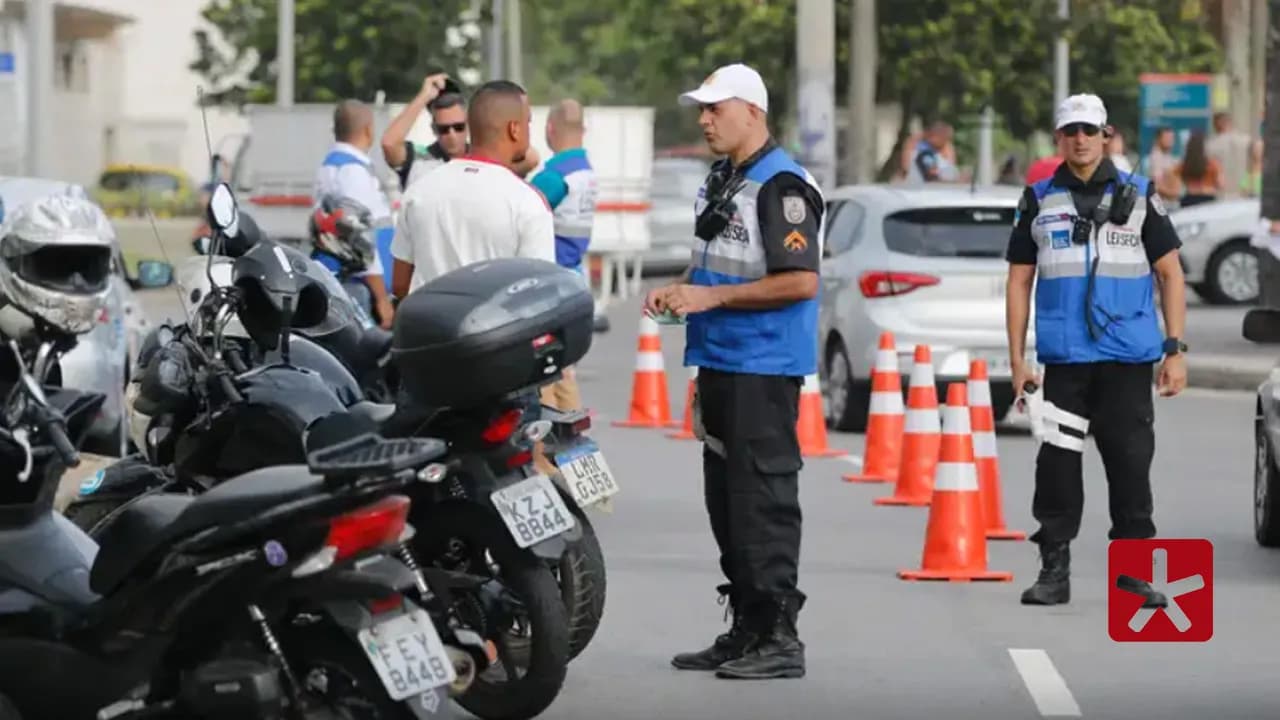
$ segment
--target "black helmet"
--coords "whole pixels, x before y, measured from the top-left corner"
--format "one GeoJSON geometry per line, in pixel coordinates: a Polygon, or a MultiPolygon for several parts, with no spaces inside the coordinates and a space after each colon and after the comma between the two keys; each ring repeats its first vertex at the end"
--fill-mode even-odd
{"type": "Polygon", "coordinates": [[[250,247],[234,263],[232,270],[232,284],[241,291],[242,304],[238,316],[246,331],[257,344],[267,350],[276,350],[283,327],[306,328],[325,322],[328,314],[328,292],[308,271],[308,258],[298,251],[275,242],[265,239],[250,247]]]}

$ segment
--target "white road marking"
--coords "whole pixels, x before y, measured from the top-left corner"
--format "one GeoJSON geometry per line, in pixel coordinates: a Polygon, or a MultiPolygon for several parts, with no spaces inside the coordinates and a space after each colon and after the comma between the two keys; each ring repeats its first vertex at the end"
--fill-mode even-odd
{"type": "Polygon", "coordinates": [[[850,455],[846,455],[844,456],[839,456],[835,459],[855,465],[859,467],[863,466],[864,462],[862,456],[850,455]]]}
{"type": "Polygon", "coordinates": [[[1081,711],[1064,680],[1045,651],[1041,649],[1021,649],[1009,648],[1008,652],[1039,712],[1042,717],[1081,717],[1081,711]]]}

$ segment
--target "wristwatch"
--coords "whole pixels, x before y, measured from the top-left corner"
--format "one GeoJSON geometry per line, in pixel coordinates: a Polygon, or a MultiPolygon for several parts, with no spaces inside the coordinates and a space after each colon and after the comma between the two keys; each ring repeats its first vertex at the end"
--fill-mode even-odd
{"type": "Polygon", "coordinates": [[[1172,337],[1164,340],[1162,347],[1163,353],[1167,356],[1175,355],[1184,352],[1188,351],[1188,346],[1178,338],[1172,337]]]}

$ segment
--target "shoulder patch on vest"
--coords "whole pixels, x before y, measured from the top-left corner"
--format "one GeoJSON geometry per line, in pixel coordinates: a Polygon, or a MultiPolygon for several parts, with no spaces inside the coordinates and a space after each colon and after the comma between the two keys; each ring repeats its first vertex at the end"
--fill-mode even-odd
{"type": "Polygon", "coordinates": [[[804,252],[807,248],[808,242],[804,235],[797,230],[793,230],[784,237],[783,243],[784,247],[790,252],[796,254],[804,252]]]}
{"type": "Polygon", "coordinates": [[[803,222],[807,216],[807,210],[805,206],[805,201],[803,197],[794,195],[791,195],[782,197],[783,214],[785,219],[793,225],[797,225],[803,222]]]}
{"type": "Polygon", "coordinates": [[[1163,216],[1167,215],[1167,210],[1159,194],[1153,193],[1148,199],[1150,207],[1159,215],[1163,216]]]}

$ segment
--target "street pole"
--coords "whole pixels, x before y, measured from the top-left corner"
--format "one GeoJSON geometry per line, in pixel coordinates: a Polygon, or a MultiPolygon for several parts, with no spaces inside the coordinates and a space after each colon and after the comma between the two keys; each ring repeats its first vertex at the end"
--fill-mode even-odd
{"type": "Polygon", "coordinates": [[[27,93],[28,97],[26,122],[27,148],[26,157],[29,176],[46,177],[53,173],[49,158],[50,147],[46,130],[50,123],[52,114],[53,75],[55,56],[54,0],[28,0],[26,4],[28,51],[27,93]]]}
{"type": "Polygon", "coordinates": [[[994,125],[995,121],[994,110],[989,104],[983,110],[980,121],[977,170],[975,178],[978,185],[991,185],[993,181],[994,125]]]}
{"type": "Polygon", "coordinates": [[[798,124],[802,149],[801,162],[814,176],[824,190],[836,185],[835,82],[835,17],[834,0],[804,0],[797,3],[796,31],[797,35],[798,124]]]}
{"type": "Polygon", "coordinates": [[[295,27],[295,17],[294,0],[278,0],[277,47],[276,105],[280,107],[293,107],[295,95],[294,83],[295,77],[295,54],[294,49],[295,27]]]}
{"type": "MultiPolygon", "coordinates": [[[[1054,93],[1056,106],[1069,96],[1069,45],[1064,35],[1060,35],[1055,44],[1054,93]]],[[[1065,33],[1065,24],[1070,18],[1070,0],[1058,0],[1058,17],[1063,23],[1065,33]]]]}
{"type": "MultiPolygon", "coordinates": [[[[1261,216],[1275,222],[1280,220],[1280,151],[1280,92],[1280,13],[1273,5],[1267,22],[1266,55],[1266,92],[1264,131],[1264,142],[1267,149],[1264,153],[1261,194],[1261,216]]],[[[1264,308],[1280,309],[1280,263],[1271,252],[1264,250],[1259,253],[1260,259],[1259,267],[1261,287],[1260,303],[1264,308]]]]}
{"type": "Polygon", "coordinates": [[[491,0],[492,20],[487,32],[488,68],[488,79],[498,79],[504,75],[503,31],[504,25],[504,14],[505,5],[504,0],[491,0]]]}
{"type": "Polygon", "coordinates": [[[1250,15],[1250,61],[1251,95],[1252,101],[1247,129],[1251,138],[1259,138],[1261,134],[1259,127],[1265,112],[1266,100],[1266,75],[1267,29],[1269,25],[1269,0],[1253,0],[1250,15]]]}
{"type": "Polygon", "coordinates": [[[1252,124],[1249,117],[1253,103],[1252,99],[1253,85],[1249,82],[1250,68],[1249,57],[1251,0],[1229,0],[1223,3],[1225,66],[1229,89],[1228,110],[1234,126],[1240,129],[1250,128],[1252,124]]]}
{"type": "Polygon", "coordinates": [[[517,0],[507,0],[506,10],[507,14],[506,27],[508,79],[523,86],[523,65],[521,3],[517,0]]]}
{"type": "Polygon", "coordinates": [[[877,41],[876,0],[852,0],[850,36],[850,57],[848,102],[850,123],[847,131],[848,143],[847,175],[852,183],[868,183],[873,180],[875,171],[876,115],[875,97],[878,60],[877,41]]]}

